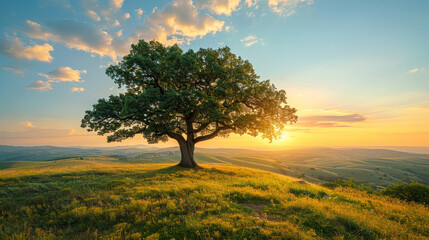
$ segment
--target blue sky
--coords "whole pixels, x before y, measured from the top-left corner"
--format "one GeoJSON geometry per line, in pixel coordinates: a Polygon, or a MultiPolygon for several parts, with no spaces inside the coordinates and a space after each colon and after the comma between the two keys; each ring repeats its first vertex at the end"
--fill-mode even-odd
{"type": "MultiPolygon", "coordinates": [[[[277,87],[287,90],[290,105],[298,108],[299,122],[286,133],[279,146],[366,145],[429,145],[429,81],[429,2],[422,0],[409,1],[301,0],[218,0],[214,1],[200,0],[137,1],[133,0],[93,0],[71,1],[38,0],[34,1],[5,1],[0,11],[0,26],[3,33],[0,39],[0,144],[23,145],[105,145],[105,139],[86,132],[80,128],[80,119],[96,100],[118,92],[113,82],[103,73],[108,64],[113,64],[126,54],[131,44],[141,38],[148,40],[155,39],[167,44],[178,43],[183,49],[214,48],[229,46],[233,52],[250,61],[262,79],[270,79],[277,87]]],[[[254,141],[232,136],[229,144],[251,145],[254,141]]],[[[122,144],[145,143],[139,138],[122,144]]],[[[266,144],[261,139],[258,144],[266,144]]],[[[218,140],[214,144],[223,144],[218,140]]]]}

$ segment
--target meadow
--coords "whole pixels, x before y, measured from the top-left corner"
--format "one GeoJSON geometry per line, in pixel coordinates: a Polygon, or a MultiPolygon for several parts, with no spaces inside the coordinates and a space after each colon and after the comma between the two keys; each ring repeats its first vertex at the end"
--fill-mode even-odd
{"type": "MultiPolygon", "coordinates": [[[[196,148],[196,157],[199,163],[212,163],[230,166],[240,166],[252,168],[304,179],[314,183],[334,182],[338,179],[353,178],[360,184],[364,184],[376,190],[380,190],[397,182],[408,182],[415,181],[429,186],[429,154],[420,154],[380,149],[338,148],[319,148],[293,149],[277,151],[259,151],[244,149],[212,149],[196,148]]],[[[88,149],[90,148],[29,147],[0,146],[0,169],[23,167],[47,167],[57,160],[66,159],[73,156],[100,161],[105,158],[109,158],[110,163],[133,163],[137,164],[152,163],[176,163],[180,161],[180,154],[178,148],[133,148],[119,147],[88,149]]]]}
{"type": "Polygon", "coordinates": [[[303,182],[298,179],[264,171],[216,163],[203,163],[199,169],[185,169],[167,164],[145,164],[129,162],[118,163],[118,159],[99,156],[87,156],[42,162],[37,165],[3,169],[0,174],[0,239],[208,239],[429,239],[429,210],[427,206],[346,188],[328,189],[315,184],[303,182]]]}

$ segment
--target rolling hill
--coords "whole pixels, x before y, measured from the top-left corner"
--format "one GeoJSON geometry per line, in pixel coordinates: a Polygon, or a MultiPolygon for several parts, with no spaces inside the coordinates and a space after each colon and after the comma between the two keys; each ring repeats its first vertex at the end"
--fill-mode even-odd
{"type": "MultiPolygon", "coordinates": [[[[316,183],[332,182],[340,178],[355,178],[358,183],[364,184],[376,189],[380,189],[397,182],[405,182],[416,181],[429,186],[429,155],[403,152],[383,149],[327,148],[319,148],[297,149],[278,151],[255,151],[244,149],[212,149],[196,148],[196,159],[198,163],[214,163],[222,165],[241,166],[268,171],[294,177],[302,178],[308,181],[316,183]]],[[[119,163],[175,163],[179,161],[180,156],[178,148],[121,147],[113,148],[68,148],[46,147],[20,147],[0,146],[0,169],[5,169],[13,167],[20,167],[43,166],[48,165],[55,161],[72,157],[98,160],[103,157],[108,157],[119,163]]]]}

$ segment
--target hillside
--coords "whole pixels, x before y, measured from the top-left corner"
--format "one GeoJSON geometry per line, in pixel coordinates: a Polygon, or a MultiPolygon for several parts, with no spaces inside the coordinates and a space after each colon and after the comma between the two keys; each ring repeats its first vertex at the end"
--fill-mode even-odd
{"type": "MultiPolygon", "coordinates": [[[[332,182],[339,178],[346,178],[353,177],[360,183],[370,186],[375,189],[381,189],[396,182],[407,182],[416,181],[429,186],[429,155],[402,152],[383,149],[367,149],[348,148],[341,149],[323,148],[294,149],[278,151],[255,151],[244,149],[212,149],[196,148],[196,159],[198,163],[214,163],[224,165],[241,166],[268,171],[294,177],[302,178],[315,183],[332,182]]],[[[0,146],[0,169],[6,169],[11,167],[30,166],[41,166],[50,165],[54,161],[70,158],[70,156],[77,156],[77,158],[94,159],[99,160],[105,157],[116,159],[114,163],[175,163],[179,161],[179,152],[177,148],[119,147],[86,149],[87,148],[27,147],[0,146]]]]}
{"type": "Polygon", "coordinates": [[[319,183],[334,181],[339,178],[348,178],[353,177],[359,182],[377,189],[382,188],[397,182],[404,182],[417,181],[429,186],[429,155],[425,154],[417,154],[381,149],[362,149],[352,148],[348,149],[312,148],[308,149],[302,149],[278,151],[251,151],[247,150],[243,151],[215,151],[199,150],[205,154],[204,160],[212,159],[216,162],[222,162],[242,166],[265,170],[290,176],[304,178],[309,181],[319,183]]]}
{"type": "Polygon", "coordinates": [[[299,183],[296,179],[262,171],[216,164],[202,164],[202,169],[192,170],[179,168],[166,164],[118,164],[114,158],[90,157],[50,161],[37,166],[0,170],[0,239],[125,239],[274,239],[423,239],[429,237],[429,209],[423,205],[406,203],[395,199],[371,195],[350,189],[331,190],[313,184],[299,183]]]}

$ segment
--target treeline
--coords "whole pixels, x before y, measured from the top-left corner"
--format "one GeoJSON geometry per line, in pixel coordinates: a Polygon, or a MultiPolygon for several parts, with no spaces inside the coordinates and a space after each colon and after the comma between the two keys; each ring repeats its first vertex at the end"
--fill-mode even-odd
{"type": "Polygon", "coordinates": [[[340,187],[347,188],[351,188],[367,192],[372,194],[388,196],[400,199],[409,202],[414,202],[429,205],[429,187],[417,182],[418,181],[413,181],[410,183],[403,182],[399,183],[400,182],[388,186],[384,189],[380,191],[375,190],[370,187],[363,184],[357,184],[354,178],[350,178],[346,179],[338,179],[334,182],[328,182],[321,185],[333,189],[340,187]]]}

